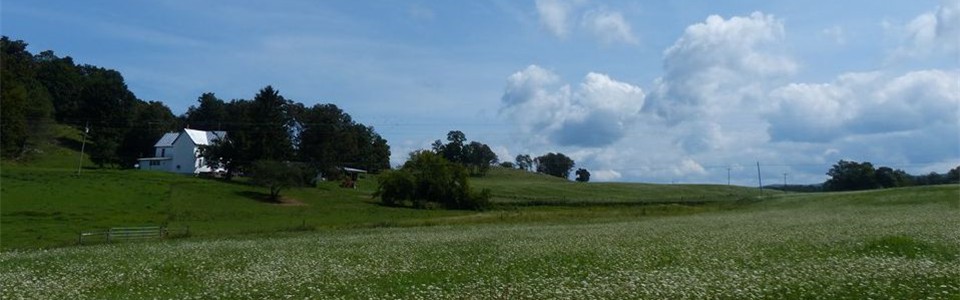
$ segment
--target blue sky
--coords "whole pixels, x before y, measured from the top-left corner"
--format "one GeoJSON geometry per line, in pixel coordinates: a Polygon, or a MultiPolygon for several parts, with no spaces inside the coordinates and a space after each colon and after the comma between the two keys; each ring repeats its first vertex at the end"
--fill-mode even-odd
{"type": "Polygon", "coordinates": [[[801,183],[823,182],[828,167],[842,158],[901,168],[913,173],[944,172],[960,163],[960,1],[601,1],[579,0],[505,1],[38,1],[6,0],[0,6],[2,34],[27,41],[34,52],[50,49],[79,61],[122,71],[129,88],[141,99],[162,101],[179,115],[205,91],[224,99],[251,98],[262,86],[273,85],[287,98],[308,104],[336,103],[359,121],[375,127],[390,143],[396,165],[412,150],[424,148],[453,128],[464,131],[469,139],[488,143],[504,160],[525,153],[563,152],[591,171],[595,180],[616,181],[726,183],[728,167],[736,184],[755,185],[755,162],[760,161],[766,178],[801,183]]]}

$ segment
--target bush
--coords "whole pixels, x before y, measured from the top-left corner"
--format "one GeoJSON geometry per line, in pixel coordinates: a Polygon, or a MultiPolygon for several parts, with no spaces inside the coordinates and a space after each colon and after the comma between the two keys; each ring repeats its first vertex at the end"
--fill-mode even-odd
{"type": "Polygon", "coordinates": [[[471,191],[467,180],[468,172],[462,165],[452,163],[430,151],[419,151],[411,153],[410,158],[400,169],[382,174],[378,181],[379,185],[374,197],[380,197],[382,202],[387,205],[400,206],[410,205],[416,208],[425,208],[436,205],[452,209],[466,209],[481,210],[489,207],[490,191],[485,190],[478,193],[471,191]]]}

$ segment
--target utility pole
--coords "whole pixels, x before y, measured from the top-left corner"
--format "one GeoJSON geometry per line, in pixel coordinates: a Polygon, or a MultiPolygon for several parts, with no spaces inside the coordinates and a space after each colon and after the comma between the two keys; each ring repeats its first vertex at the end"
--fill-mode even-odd
{"type": "Polygon", "coordinates": [[[757,163],[758,179],[759,187],[761,195],[762,197],[763,193],[762,176],[761,177],[760,165],[758,161],[757,163]]]}
{"type": "Polygon", "coordinates": [[[788,173],[783,173],[784,178],[783,185],[783,190],[785,194],[787,191],[787,177],[788,173]]]}
{"type": "Polygon", "coordinates": [[[82,143],[80,157],[78,164],[77,176],[78,175],[80,175],[82,167],[84,153],[85,147],[85,142],[86,136],[89,131],[89,121],[87,121],[85,125],[84,131],[82,135],[82,143]]]}
{"type": "Polygon", "coordinates": [[[727,185],[730,186],[731,184],[730,178],[732,177],[730,175],[731,169],[730,167],[727,167],[727,185]]]}

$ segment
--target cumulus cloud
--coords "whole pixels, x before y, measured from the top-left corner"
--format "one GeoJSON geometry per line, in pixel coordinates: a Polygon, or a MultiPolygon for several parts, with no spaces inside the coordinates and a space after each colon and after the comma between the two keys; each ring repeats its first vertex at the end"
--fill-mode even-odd
{"type": "Polygon", "coordinates": [[[956,124],[960,109],[960,75],[957,71],[926,70],[910,72],[893,78],[876,72],[868,73],[852,73],[839,76],[835,82],[823,84],[792,84],[772,90],[771,97],[779,108],[769,114],[770,136],[776,141],[827,142],[853,134],[874,134],[918,130],[934,124],[956,124]]]}
{"type": "Polygon", "coordinates": [[[501,111],[519,125],[524,133],[535,136],[543,142],[590,147],[595,147],[607,145],[621,138],[630,123],[634,121],[643,105],[645,95],[639,87],[615,80],[606,75],[597,73],[588,73],[576,89],[567,84],[560,84],[559,76],[534,64],[509,76],[502,100],[503,107],[501,111]]]}
{"type": "Polygon", "coordinates": [[[942,0],[941,5],[934,10],[920,15],[901,27],[896,28],[895,32],[905,44],[895,51],[896,56],[922,56],[940,52],[950,55],[957,55],[960,50],[960,1],[954,0],[942,0]]]}
{"type": "MultiPolygon", "coordinates": [[[[795,182],[823,182],[825,170],[839,159],[853,159],[891,165],[955,166],[960,155],[960,70],[933,69],[898,72],[889,71],[847,72],[827,82],[790,82],[801,66],[781,47],[788,45],[783,20],[757,11],[747,16],[722,17],[714,15],[688,27],[663,54],[663,73],[647,91],[598,73],[590,73],[578,84],[569,84],[549,70],[533,65],[510,76],[502,100],[502,112],[523,130],[525,149],[570,152],[580,166],[590,169],[597,181],[620,180],[707,182],[726,182],[729,167],[735,184],[756,184],[756,169],[737,167],[762,162],[764,177],[788,173],[795,182]]],[[[932,13],[936,26],[918,20],[919,41],[940,39],[939,34],[957,26],[938,20],[956,10],[945,4],[932,13]]],[[[835,27],[822,33],[842,37],[842,29],[835,27]]],[[[912,48],[917,44],[915,39],[904,42],[912,48]]]]}
{"type": "Polygon", "coordinates": [[[564,37],[568,34],[569,28],[569,20],[571,12],[575,3],[563,0],[536,0],[535,4],[541,24],[551,33],[558,37],[564,37]]]}
{"type": "Polygon", "coordinates": [[[635,36],[630,25],[624,18],[621,13],[604,9],[597,9],[586,12],[582,21],[582,26],[588,30],[604,44],[624,43],[629,44],[638,44],[639,40],[635,36]]]}
{"type": "Polygon", "coordinates": [[[674,123],[693,116],[707,114],[743,104],[761,104],[757,103],[744,103],[745,100],[759,100],[763,90],[762,84],[768,82],[773,78],[794,73],[799,68],[793,60],[776,50],[776,46],[783,40],[784,30],[782,22],[771,15],[755,12],[748,17],[734,17],[727,19],[714,15],[709,16],[704,22],[689,26],[678,40],[664,52],[664,75],[655,82],[647,110],[653,112],[674,123]]]}
{"type": "Polygon", "coordinates": [[[536,0],[535,4],[540,23],[547,31],[559,38],[566,38],[574,29],[584,30],[603,44],[623,43],[628,44],[638,44],[639,40],[635,35],[630,24],[620,12],[604,7],[590,8],[585,6],[585,0],[536,0]],[[579,19],[579,27],[574,26],[579,19]]]}
{"type": "Polygon", "coordinates": [[[591,171],[591,181],[616,181],[622,177],[621,173],[614,170],[606,169],[604,170],[599,170],[591,171]]]}

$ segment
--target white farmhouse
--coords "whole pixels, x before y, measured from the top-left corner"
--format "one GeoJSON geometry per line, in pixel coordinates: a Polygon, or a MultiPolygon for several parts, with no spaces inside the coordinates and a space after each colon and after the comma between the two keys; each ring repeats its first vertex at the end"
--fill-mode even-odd
{"type": "Polygon", "coordinates": [[[226,132],[222,131],[208,131],[189,129],[184,129],[179,132],[172,132],[164,134],[154,146],[155,150],[154,157],[140,158],[138,160],[139,169],[146,170],[157,170],[177,173],[192,174],[211,172],[220,170],[214,170],[206,166],[202,157],[199,156],[200,151],[199,147],[209,145],[219,139],[226,137],[226,132]]]}

